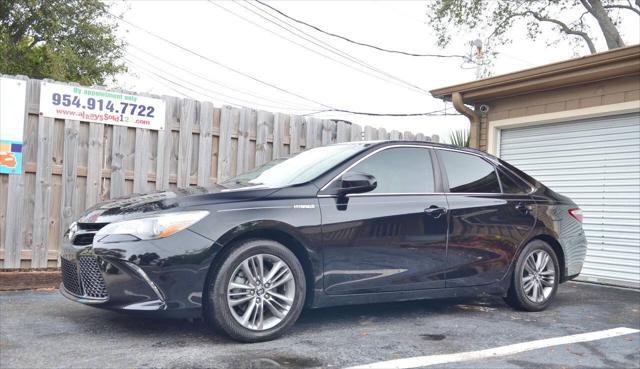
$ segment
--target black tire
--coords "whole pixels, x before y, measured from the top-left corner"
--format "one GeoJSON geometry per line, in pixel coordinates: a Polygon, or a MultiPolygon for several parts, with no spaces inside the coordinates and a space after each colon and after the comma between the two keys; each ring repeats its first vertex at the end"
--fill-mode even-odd
{"type": "Polygon", "coordinates": [[[525,246],[515,266],[512,277],[511,285],[505,298],[505,302],[515,309],[534,312],[546,309],[551,303],[557,291],[559,283],[560,273],[559,265],[557,255],[551,246],[542,240],[533,240],[525,246]],[[541,301],[536,302],[527,294],[523,285],[525,264],[530,256],[540,250],[546,252],[550,257],[549,263],[553,263],[554,276],[552,286],[549,294],[541,301]]]}
{"type": "Polygon", "coordinates": [[[213,266],[206,287],[208,293],[204,311],[205,317],[217,330],[222,331],[235,340],[242,342],[258,342],[272,340],[286,333],[298,318],[304,306],[306,291],[306,282],[303,269],[295,254],[285,246],[275,241],[264,239],[250,239],[234,245],[229,245],[230,249],[222,257],[219,263],[213,266]],[[268,329],[262,330],[249,329],[236,320],[228,304],[227,288],[234,273],[242,262],[251,257],[260,254],[272,255],[284,261],[289,268],[295,282],[295,294],[289,310],[285,317],[276,325],[268,329]]]}

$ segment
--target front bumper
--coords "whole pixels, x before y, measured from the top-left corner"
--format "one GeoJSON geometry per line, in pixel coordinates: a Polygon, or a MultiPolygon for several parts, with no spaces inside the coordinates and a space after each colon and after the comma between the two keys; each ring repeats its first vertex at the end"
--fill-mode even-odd
{"type": "Polygon", "coordinates": [[[62,280],[61,293],[71,300],[92,306],[116,310],[137,311],[201,311],[202,292],[211,261],[217,249],[211,240],[189,230],[184,230],[164,239],[145,241],[132,241],[103,244],[97,241],[85,246],[77,246],[68,241],[64,242],[61,252],[62,280]]]}

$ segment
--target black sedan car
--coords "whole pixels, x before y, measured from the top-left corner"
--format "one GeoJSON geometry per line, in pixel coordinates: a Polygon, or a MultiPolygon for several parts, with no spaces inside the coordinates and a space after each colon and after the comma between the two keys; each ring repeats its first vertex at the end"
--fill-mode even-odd
{"type": "Polygon", "coordinates": [[[487,294],[501,296],[513,307],[535,312],[547,308],[561,283],[579,275],[587,251],[581,211],[572,200],[556,193],[509,164],[483,152],[423,142],[346,142],[310,149],[286,159],[277,160],[211,188],[192,188],[117,199],[92,207],[68,229],[61,255],[63,283],[61,290],[67,298],[89,305],[123,311],[145,311],[177,316],[200,315],[236,340],[248,342],[272,339],[286,332],[296,321],[303,308],[487,294]]]}

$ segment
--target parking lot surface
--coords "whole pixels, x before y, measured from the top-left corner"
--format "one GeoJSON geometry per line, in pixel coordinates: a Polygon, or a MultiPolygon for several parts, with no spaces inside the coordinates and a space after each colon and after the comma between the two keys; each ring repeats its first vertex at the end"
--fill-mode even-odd
{"type": "MultiPolygon", "coordinates": [[[[240,344],[213,332],[201,321],[165,320],[134,317],[88,307],[67,300],[56,291],[0,292],[0,368],[234,368],[341,368],[403,358],[474,351],[519,343],[622,327],[640,329],[640,295],[638,291],[569,282],[561,286],[555,301],[546,312],[529,313],[512,310],[498,298],[433,300],[330,308],[305,311],[290,333],[275,341],[252,344],[240,344]]],[[[634,333],[588,342],[560,345],[487,359],[451,363],[434,367],[447,368],[640,368],[640,334],[634,333]]]]}

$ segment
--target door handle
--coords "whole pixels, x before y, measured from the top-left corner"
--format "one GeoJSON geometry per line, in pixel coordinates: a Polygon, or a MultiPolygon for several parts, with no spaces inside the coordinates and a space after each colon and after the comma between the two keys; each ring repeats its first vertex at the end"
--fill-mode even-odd
{"type": "Polygon", "coordinates": [[[523,204],[525,203],[520,202],[515,205],[515,209],[521,213],[525,215],[529,214],[530,210],[531,210],[530,206],[523,204]]]}
{"type": "Polygon", "coordinates": [[[438,218],[447,212],[447,208],[441,207],[435,205],[431,205],[431,206],[425,209],[424,210],[425,213],[433,217],[434,218],[438,218]]]}

